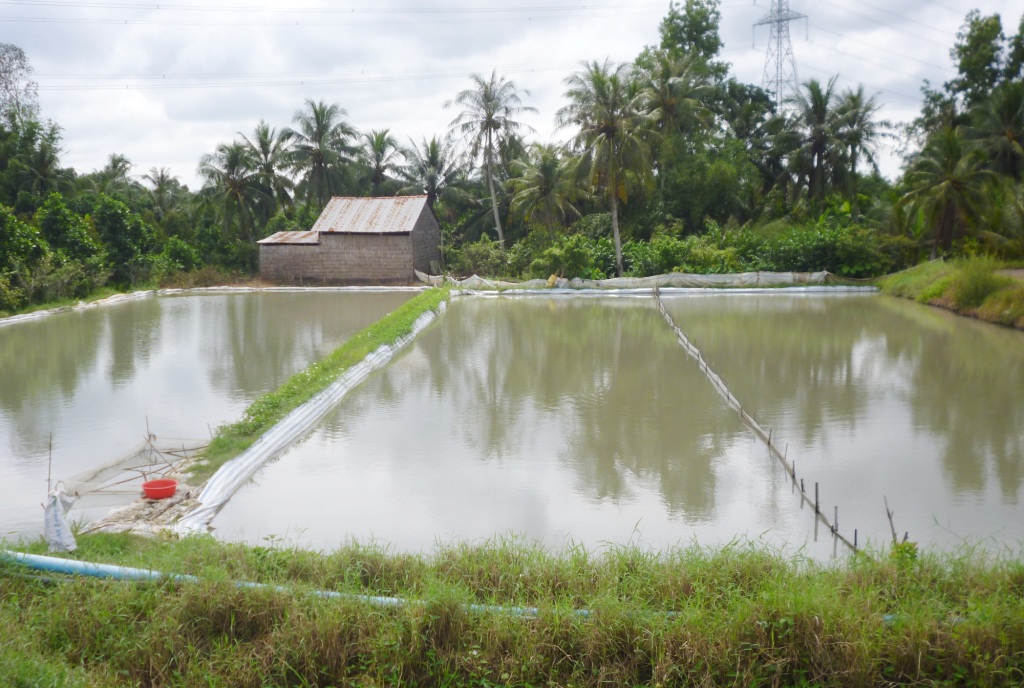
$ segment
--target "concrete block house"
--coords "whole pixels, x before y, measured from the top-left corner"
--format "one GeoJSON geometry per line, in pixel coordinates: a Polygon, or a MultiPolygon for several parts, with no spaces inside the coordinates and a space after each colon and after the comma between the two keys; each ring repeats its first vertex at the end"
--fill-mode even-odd
{"type": "Polygon", "coordinates": [[[332,198],[310,231],[279,232],[259,242],[260,275],[274,281],[300,283],[407,283],[415,281],[414,269],[426,273],[435,272],[441,256],[441,238],[439,224],[424,196],[358,198],[342,197],[332,198]]]}

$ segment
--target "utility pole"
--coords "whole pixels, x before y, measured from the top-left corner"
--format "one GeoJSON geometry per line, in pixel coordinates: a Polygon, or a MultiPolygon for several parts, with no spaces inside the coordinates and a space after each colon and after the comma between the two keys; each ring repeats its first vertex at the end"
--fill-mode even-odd
{"type": "Polygon", "coordinates": [[[807,19],[807,15],[789,10],[789,0],[771,0],[771,10],[754,25],[755,38],[757,26],[769,25],[771,32],[767,48],[762,87],[774,94],[776,107],[780,108],[786,97],[797,92],[799,88],[797,73],[790,34],[790,22],[801,19],[807,19]]]}

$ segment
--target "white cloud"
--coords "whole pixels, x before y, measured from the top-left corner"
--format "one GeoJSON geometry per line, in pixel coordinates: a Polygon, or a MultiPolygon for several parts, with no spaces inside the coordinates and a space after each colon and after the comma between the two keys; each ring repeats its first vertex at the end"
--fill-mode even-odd
{"type": "MultiPolygon", "coordinates": [[[[525,119],[543,140],[565,137],[552,129],[554,113],[562,105],[563,79],[585,60],[630,60],[646,45],[658,42],[658,24],[668,4],[599,2],[583,12],[521,0],[517,3],[426,0],[415,6],[403,0],[357,1],[344,4],[307,0],[299,6],[332,12],[268,11],[287,7],[281,0],[218,0],[203,6],[181,2],[162,5],[163,10],[102,7],[103,3],[78,0],[69,3],[8,6],[0,12],[0,40],[24,47],[37,70],[43,113],[64,127],[66,152],[63,163],[84,172],[101,167],[111,152],[125,153],[139,175],[154,166],[168,166],[190,186],[198,185],[195,170],[200,156],[264,119],[278,127],[287,126],[305,98],[323,99],[348,109],[350,122],[363,129],[389,127],[401,141],[441,134],[456,113],[442,105],[468,84],[467,75],[496,69],[532,93],[526,101],[540,112],[525,119]],[[58,20],[121,21],[117,23],[24,23],[9,21],[15,17],[58,20]],[[167,86],[199,83],[219,85],[176,89],[167,86]],[[87,86],[93,90],[53,90],[68,85],[87,86]],[[264,9],[260,11],[220,11],[226,7],[264,9]]],[[[984,2],[897,0],[848,3],[839,0],[792,0],[791,9],[809,14],[809,21],[792,24],[792,40],[800,78],[826,79],[838,72],[843,88],[861,83],[884,104],[883,117],[904,121],[916,115],[923,78],[939,84],[955,75],[948,53],[965,14],[976,5],[985,14],[1000,12],[1007,34],[1016,31],[1020,6],[1007,0],[984,2]]],[[[723,56],[740,80],[760,84],[768,32],[763,26],[754,32],[751,25],[768,11],[768,0],[751,3],[726,0],[722,9],[723,56]]],[[[898,163],[890,157],[883,162],[884,172],[895,174],[898,163]]]]}

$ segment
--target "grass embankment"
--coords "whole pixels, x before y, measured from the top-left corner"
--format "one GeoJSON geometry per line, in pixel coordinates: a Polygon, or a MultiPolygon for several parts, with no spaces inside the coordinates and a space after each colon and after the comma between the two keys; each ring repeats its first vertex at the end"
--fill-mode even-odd
{"type": "Polygon", "coordinates": [[[576,547],[556,555],[515,542],[441,549],[431,557],[393,554],[354,544],[329,554],[224,544],[207,537],[164,543],[122,535],[82,536],[76,558],[198,575],[203,583],[123,583],[81,579],[58,582],[30,580],[18,566],[0,564],[0,683],[7,685],[176,686],[513,685],[823,685],[1020,685],[1024,680],[1024,565],[1018,560],[993,561],[967,554],[853,558],[848,565],[823,565],[741,545],[718,550],[682,549],[656,553],[624,548],[597,555],[576,547]],[[314,590],[398,596],[419,601],[401,608],[381,608],[355,599],[325,600],[306,594],[314,590]],[[466,603],[537,606],[537,618],[467,610],[466,603]],[[282,584],[290,591],[235,588],[235,580],[282,584]]]}
{"type": "Polygon", "coordinates": [[[999,273],[1004,265],[986,256],[952,261],[933,261],[881,279],[879,285],[885,293],[914,299],[921,303],[935,305],[993,323],[1024,329],[1024,281],[999,273]]]}
{"type": "Polygon", "coordinates": [[[248,407],[240,421],[219,428],[211,443],[190,471],[192,477],[198,481],[205,480],[227,461],[243,452],[265,432],[291,412],[331,384],[347,369],[363,360],[366,356],[383,344],[388,344],[409,333],[415,320],[425,312],[436,309],[449,297],[450,289],[440,287],[421,293],[379,321],[355,334],[327,357],[293,376],[279,388],[260,397],[248,407]]]}

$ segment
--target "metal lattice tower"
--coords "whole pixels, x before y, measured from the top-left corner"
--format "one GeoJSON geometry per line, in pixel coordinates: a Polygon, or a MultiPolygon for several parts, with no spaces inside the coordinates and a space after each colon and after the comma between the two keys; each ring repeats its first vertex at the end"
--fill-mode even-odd
{"type": "Polygon", "coordinates": [[[771,0],[771,10],[754,25],[754,31],[758,26],[769,25],[771,29],[766,55],[762,86],[774,94],[776,106],[780,108],[786,96],[797,93],[799,87],[795,62],[790,35],[790,22],[801,19],[807,19],[807,15],[789,10],[789,0],[771,0]]]}

